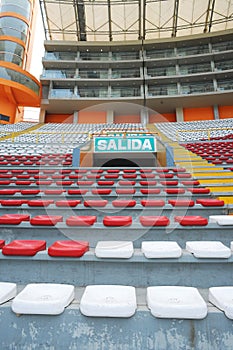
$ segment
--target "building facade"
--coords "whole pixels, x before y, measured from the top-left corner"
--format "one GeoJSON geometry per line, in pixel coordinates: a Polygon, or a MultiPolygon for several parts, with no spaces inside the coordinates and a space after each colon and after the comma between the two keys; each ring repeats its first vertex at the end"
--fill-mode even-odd
{"type": "Polygon", "coordinates": [[[40,107],[41,90],[39,81],[29,73],[30,61],[34,31],[34,22],[36,15],[36,0],[20,0],[16,1],[10,0],[2,0],[0,4],[0,123],[14,123],[22,106],[40,107]]]}

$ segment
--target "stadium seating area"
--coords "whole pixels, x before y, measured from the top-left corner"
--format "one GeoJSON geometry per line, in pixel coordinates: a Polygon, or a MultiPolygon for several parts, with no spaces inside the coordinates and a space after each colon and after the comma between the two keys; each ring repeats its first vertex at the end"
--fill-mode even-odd
{"type": "MultiPolygon", "coordinates": [[[[97,327],[99,331],[108,332],[111,327],[124,327],[131,335],[139,329],[143,319],[145,330],[140,341],[147,343],[153,327],[164,329],[172,322],[176,325],[177,332],[185,336],[186,326],[179,321],[192,320],[195,332],[205,329],[215,329],[215,324],[221,320],[224,329],[231,329],[233,315],[231,310],[233,249],[232,230],[233,224],[232,205],[214,195],[208,185],[203,185],[197,176],[178,163],[175,167],[112,167],[84,167],[72,168],[72,154],[55,152],[43,154],[44,146],[40,141],[36,147],[20,154],[15,151],[5,153],[1,149],[0,162],[0,255],[1,266],[0,275],[0,297],[2,317],[0,323],[3,330],[9,322],[15,322],[16,315],[23,315],[31,328],[34,321],[37,330],[36,343],[41,335],[42,323],[45,322],[49,333],[55,326],[59,334],[57,338],[52,337],[55,344],[61,342],[69,327],[73,328],[97,327]],[[60,315],[66,327],[62,328],[56,315],[60,315]],[[43,315],[52,317],[48,324],[43,315]]],[[[227,141],[216,142],[213,154],[228,152],[228,160],[231,154],[227,141]]],[[[203,145],[210,149],[212,142],[186,144],[184,151],[191,151],[203,145]]],[[[30,329],[25,327],[26,334],[31,340],[30,329]]],[[[125,342],[117,330],[121,345],[125,342]]],[[[20,333],[15,329],[14,337],[20,333]]],[[[133,349],[133,343],[129,341],[129,346],[133,349]]],[[[49,124],[47,131],[54,128],[49,124]]],[[[7,142],[3,146],[14,145],[7,142]]]]}
{"type": "Polygon", "coordinates": [[[164,134],[173,141],[184,142],[213,139],[232,139],[233,135],[232,131],[233,123],[232,119],[225,119],[221,120],[211,120],[199,121],[187,122],[165,123],[156,123],[156,127],[164,134]]]}

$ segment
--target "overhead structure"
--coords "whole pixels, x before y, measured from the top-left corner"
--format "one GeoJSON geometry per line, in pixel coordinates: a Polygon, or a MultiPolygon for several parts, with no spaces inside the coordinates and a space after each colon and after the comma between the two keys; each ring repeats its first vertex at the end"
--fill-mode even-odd
{"type": "Polygon", "coordinates": [[[112,41],[136,40],[141,39],[145,40],[190,35],[225,30],[233,28],[233,0],[39,0],[43,17],[44,27],[47,40],[112,41]]]}

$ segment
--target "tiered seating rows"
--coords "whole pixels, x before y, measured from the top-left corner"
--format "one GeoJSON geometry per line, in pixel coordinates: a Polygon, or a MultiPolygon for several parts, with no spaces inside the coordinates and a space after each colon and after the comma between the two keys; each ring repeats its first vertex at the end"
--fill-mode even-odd
{"type": "MultiPolygon", "coordinates": [[[[74,285],[45,283],[33,284],[27,284],[25,288],[17,294],[17,285],[14,283],[1,282],[0,302],[3,304],[12,299],[11,307],[13,312],[20,314],[58,315],[64,312],[65,308],[75,300],[75,289],[74,285]]],[[[152,315],[159,318],[196,319],[204,319],[208,314],[208,310],[207,305],[197,288],[192,287],[174,286],[151,286],[146,289],[146,304],[152,315]]],[[[138,309],[136,291],[134,286],[110,285],[87,285],[80,299],[80,312],[84,315],[90,317],[119,317],[128,318],[133,316],[138,309]]],[[[229,298],[232,292],[233,287],[214,287],[209,289],[208,299],[211,303],[224,312],[227,317],[233,319],[233,314],[231,304],[229,298]]]]}

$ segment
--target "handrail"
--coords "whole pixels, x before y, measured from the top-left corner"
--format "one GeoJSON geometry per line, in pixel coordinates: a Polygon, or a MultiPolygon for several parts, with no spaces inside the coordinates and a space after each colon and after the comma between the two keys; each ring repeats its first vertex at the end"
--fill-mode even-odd
{"type": "Polygon", "coordinates": [[[176,140],[179,141],[180,141],[179,139],[179,135],[182,133],[191,133],[202,132],[206,132],[207,134],[208,140],[210,140],[211,136],[211,131],[222,130],[232,130],[233,133],[233,131],[232,127],[223,127],[219,128],[215,127],[213,128],[211,127],[207,129],[200,129],[184,130],[177,130],[176,133],[176,140]]]}

